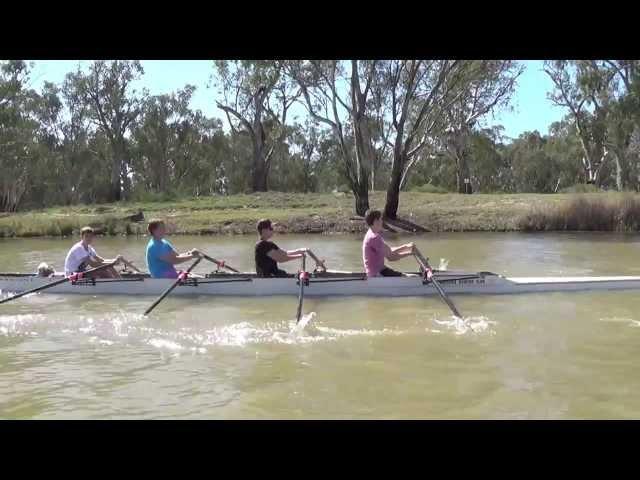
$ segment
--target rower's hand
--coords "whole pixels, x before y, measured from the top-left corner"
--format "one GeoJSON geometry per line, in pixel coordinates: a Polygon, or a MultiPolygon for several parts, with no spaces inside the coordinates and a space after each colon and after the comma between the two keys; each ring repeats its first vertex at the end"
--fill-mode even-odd
{"type": "Polygon", "coordinates": [[[406,247],[411,250],[410,251],[411,253],[415,253],[416,249],[415,243],[411,242],[406,245],[406,247]]]}
{"type": "Polygon", "coordinates": [[[124,257],[122,255],[118,255],[115,259],[115,264],[119,264],[124,262],[124,257]]]}
{"type": "Polygon", "coordinates": [[[191,254],[192,258],[198,258],[202,255],[201,254],[197,249],[192,249],[189,253],[191,254]]]}
{"type": "Polygon", "coordinates": [[[322,271],[326,271],[325,261],[323,258],[316,263],[316,266],[322,270],[322,271]]]}

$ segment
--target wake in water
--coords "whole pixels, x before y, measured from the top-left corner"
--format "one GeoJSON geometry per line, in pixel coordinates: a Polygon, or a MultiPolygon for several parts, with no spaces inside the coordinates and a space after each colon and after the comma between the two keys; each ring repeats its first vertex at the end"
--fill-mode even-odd
{"type": "Polygon", "coordinates": [[[22,315],[0,316],[0,336],[11,337],[21,337],[19,336],[32,337],[37,336],[42,332],[38,331],[41,330],[40,325],[44,324],[46,320],[45,316],[41,314],[24,314],[22,315]]]}
{"type": "MultiPolygon", "coordinates": [[[[122,311],[98,316],[53,316],[38,314],[0,316],[0,337],[59,337],[104,348],[126,345],[145,345],[176,356],[186,353],[204,354],[212,347],[241,347],[260,344],[308,344],[360,337],[377,337],[425,334],[424,327],[414,326],[408,329],[388,328],[375,329],[359,328],[343,328],[320,325],[315,311],[304,315],[298,324],[293,320],[264,323],[258,326],[254,322],[244,321],[202,329],[188,326],[165,328],[141,315],[122,311]]],[[[444,320],[431,319],[439,328],[425,328],[428,333],[440,333],[451,331],[458,335],[492,332],[491,326],[496,324],[485,317],[472,317],[461,319],[452,317],[444,320]]]]}
{"type": "Polygon", "coordinates": [[[604,318],[600,318],[600,321],[604,322],[617,323],[625,323],[632,327],[640,327],[640,321],[631,318],[617,317],[606,317],[604,318]]]}

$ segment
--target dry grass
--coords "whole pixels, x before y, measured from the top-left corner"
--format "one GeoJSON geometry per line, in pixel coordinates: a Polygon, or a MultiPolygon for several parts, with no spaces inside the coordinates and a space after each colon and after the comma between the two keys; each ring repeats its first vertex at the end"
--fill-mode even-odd
{"type": "Polygon", "coordinates": [[[621,231],[628,232],[640,230],[640,198],[633,194],[609,194],[592,196],[583,195],[574,197],[568,202],[558,205],[538,207],[529,213],[521,217],[518,222],[519,229],[525,231],[621,231]]]}

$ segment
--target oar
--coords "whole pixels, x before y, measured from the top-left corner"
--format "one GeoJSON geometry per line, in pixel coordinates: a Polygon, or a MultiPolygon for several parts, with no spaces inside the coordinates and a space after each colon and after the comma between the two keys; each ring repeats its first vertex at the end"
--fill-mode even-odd
{"type": "Polygon", "coordinates": [[[130,267],[132,269],[136,272],[141,274],[143,273],[145,273],[140,270],[131,262],[125,259],[122,259],[122,263],[126,266],[130,267]]]}
{"type": "Polygon", "coordinates": [[[299,301],[297,309],[297,319],[296,324],[299,323],[302,315],[302,310],[304,295],[304,290],[305,282],[307,277],[306,266],[306,255],[302,253],[302,271],[298,273],[298,278],[300,287],[299,294],[299,301]]]}
{"type": "Polygon", "coordinates": [[[45,290],[64,283],[71,281],[76,281],[92,273],[114,266],[118,262],[112,262],[110,263],[104,264],[84,272],[75,273],[69,276],[64,278],[33,289],[28,291],[17,294],[5,299],[0,300],[0,304],[5,303],[30,294],[45,290]]]}
{"type": "Polygon", "coordinates": [[[433,284],[436,288],[440,296],[443,300],[449,307],[455,316],[462,319],[462,316],[448,296],[446,294],[433,274],[432,270],[427,261],[419,251],[414,246],[414,255],[416,259],[420,265],[423,269],[428,278],[433,284]]]}
{"type": "Polygon", "coordinates": [[[223,261],[218,260],[207,255],[201,252],[200,251],[200,255],[205,259],[217,265],[218,267],[225,268],[235,273],[241,273],[237,270],[229,266],[223,261]]]}
{"type": "Polygon", "coordinates": [[[144,313],[145,316],[149,314],[166,296],[182,282],[187,278],[189,273],[199,264],[203,257],[199,257],[187,270],[186,272],[183,272],[179,275],[177,280],[147,309],[144,313]]]}
{"type": "Polygon", "coordinates": [[[324,264],[324,261],[321,261],[311,250],[307,250],[307,254],[316,262],[316,265],[322,267],[323,270],[326,271],[326,268],[324,264]]]}

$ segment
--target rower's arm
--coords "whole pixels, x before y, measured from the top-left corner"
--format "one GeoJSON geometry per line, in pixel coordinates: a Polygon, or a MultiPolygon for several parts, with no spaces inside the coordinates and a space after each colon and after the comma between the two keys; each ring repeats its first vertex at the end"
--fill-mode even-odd
{"type": "Polygon", "coordinates": [[[280,249],[276,249],[268,251],[267,255],[278,263],[282,263],[301,258],[303,255],[303,253],[299,253],[298,254],[299,250],[287,251],[280,249]]]}
{"type": "Polygon", "coordinates": [[[178,254],[173,250],[168,253],[159,257],[161,260],[174,265],[183,263],[188,261],[198,256],[190,252],[182,254],[178,254]]]}
{"type": "Polygon", "coordinates": [[[111,262],[115,261],[115,259],[109,260],[110,259],[105,259],[97,255],[93,255],[89,256],[87,261],[88,265],[92,267],[93,268],[98,267],[107,263],[111,263],[111,262]]]}
{"type": "Polygon", "coordinates": [[[109,263],[115,263],[119,262],[123,260],[123,257],[120,255],[112,259],[105,259],[97,255],[94,256],[90,258],[90,263],[92,266],[98,266],[109,263]],[[96,260],[93,262],[91,260],[94,259],[96,260]],[[92,264],[93,263],[95,263],[95,265],[92,264]]]}
{"type": "Polygon", "coordinates": [[[414,246],[413,243],[402,245],[398,247],[390,247],[384,242],[384,254],[386,259],[390,261],[396,261],[409,256],[413,255],[414,246]]]}

